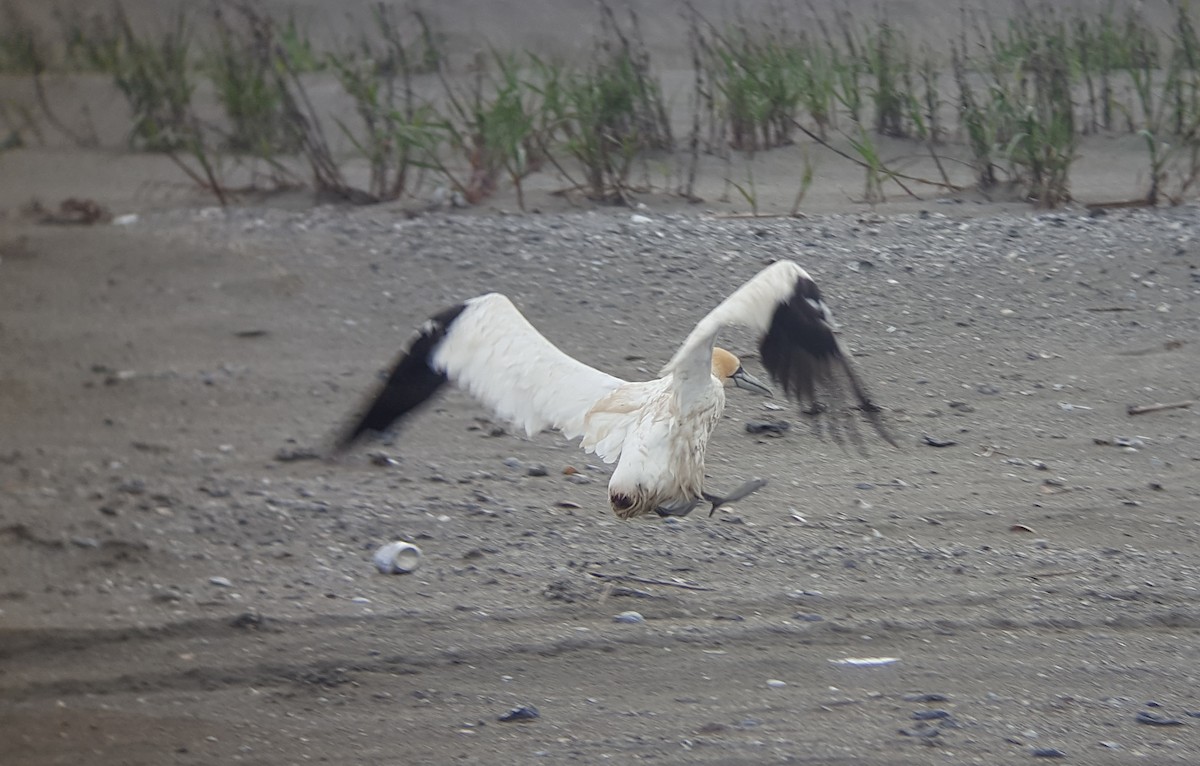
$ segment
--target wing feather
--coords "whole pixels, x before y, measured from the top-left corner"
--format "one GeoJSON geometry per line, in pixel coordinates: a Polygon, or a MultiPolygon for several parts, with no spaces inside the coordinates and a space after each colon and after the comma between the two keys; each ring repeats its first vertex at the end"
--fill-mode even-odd
{"type": "Polygon", "coordinates": [[[466,305],[458,305],[445,310],[429,319],[419,331],[407,350],[402,353],[373,399],[354,424],[341,435],[334,449],[344,450],[369,431],[383,431],[396,421],[418,408],[435,394],[446,383],[446,375],[430,366],[430,358],[437,346],[443,341],[448,330],[465,310],[466,305]]]}
{"type": "Polygon", "coordinates": [[[564,353],[543,336],[503,294],[491,293],[471,300],[432,354],[431,366],[493,410],[498,416],[523,428],[529,436],[548,427],[559,428],[568,439],[583,434],[585,416],[596,402],[624,383],[621,379],[593,368],[564,353]]]}
{"type": "Polygon", "coordinates": [[[848,353],[836,335],[835,324],[814,280],[802,267],[792,261],[779,261],[761,271],[728,297],[699,322],[664,370],[682,375],[698,375],[707,370],[714,340],[722,328],[732,325],[742,326],[759,335],[761,360],[773,380],[808,413],[815,414],[827,408],[818,400],[824,395],[840,406],[848,392],[854,398],[853,405],[886,442],[897,444],[883,422],[880,409],[873,401],[850,361],[848,353]]]}

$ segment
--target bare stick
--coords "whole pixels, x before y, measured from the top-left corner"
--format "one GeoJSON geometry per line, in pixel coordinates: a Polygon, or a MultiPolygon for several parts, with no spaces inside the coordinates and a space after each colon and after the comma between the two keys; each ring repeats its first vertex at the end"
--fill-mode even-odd
{"type": "MultiPolygon", "coordinates": [[[[950,191],[963,191],[965,187],[958,186],[924,178],[912,176],[895,171],[881,165],[881,173],[889,180],[893,181],[912,197],[917,197],[914,193],[901,183],[900,179],[946,189],[950,191]]],[[[864,168],[869,168],[868,163],[834,146],[827,140],[809,130],[796,120],[792,120],[795,127],[819,144],[840,156],[864,168]]]]}
{"type": "Polygon", "coordinates": [[[1127,415],[1132,416],[1173,409],[1187,408],[1196,403],[1195,399],[1168,403],[1157,403],[1145,405],[1127,405],[1127,415]]]}

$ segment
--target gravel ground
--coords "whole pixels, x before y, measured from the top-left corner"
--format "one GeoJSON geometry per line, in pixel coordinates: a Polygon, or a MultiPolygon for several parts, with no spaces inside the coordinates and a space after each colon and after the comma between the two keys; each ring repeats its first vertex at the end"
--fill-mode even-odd
{"type": "MultiPolygon", "coordinates": [[[[331,763],[1014,763],[1055,755],[1080,764],[1199,762],[1200,478],[1195,407],[1127,415],[1127,406],[1188,401],[1200,394],[1200,210],[1001,215],[938,204],[922,214],[743,220],[614,211],[521,217],[403,216],[385,211],[175,211],[145,215],[127,227],[51,228],[8,222],[0,234],[0,731],[0,764],[331,763]],[[505,291],[552,341],[580,359],[627,378],[651,378],[694,322],[744,279],[777,258],[796,258],[821,283],[864,377],[902,439],[899,451],[868,437],[865,455],[818,437],[788,403],[734,392],[710,450],[710,484],[719,491],[763,475],[768,487],[713,517],[619,522],[606,507],[607,468],[556,435],[514,436],[459,392],[446,394],[393,437],[333,462],[312,458],[357,408],[415,327],[443,307],[488,290],[505,291]],[[424,561],[412,575],[377,574],[370,553],[393,538],[419,544],[424,561]],[[780,436],[747,434],[745,422],[785,419],[793,426],[780,436]]],[[[731,332],[725,341],[757,375],[753,339],[731,332]]]]}

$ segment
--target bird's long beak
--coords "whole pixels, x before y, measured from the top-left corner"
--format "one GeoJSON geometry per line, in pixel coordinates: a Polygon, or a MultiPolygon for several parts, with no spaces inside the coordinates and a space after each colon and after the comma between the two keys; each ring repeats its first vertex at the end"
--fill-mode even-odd
{"type": "Polygon", "coordinates": [[[730,376],[734,386],[768,396],[773,396],[771,389],[746,372],[741,366],[730,376]]]}

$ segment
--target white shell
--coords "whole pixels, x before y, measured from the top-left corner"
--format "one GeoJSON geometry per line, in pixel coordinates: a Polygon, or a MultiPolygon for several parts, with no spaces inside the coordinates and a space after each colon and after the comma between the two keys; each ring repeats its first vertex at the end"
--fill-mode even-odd
{"type": "Polygon", "coordinates": [[[417,546],[403,541],[396,541],[384,545],[377,549],[373,555],[373,561],[377,569],[383,574],[407,574],[416,569],[420,562],[421,552],[417,546]]]}
{"type": "Polygon", "coordinates": [[[900,661],[899,658],[891,657],[875,657],[853,658],[848,657],[839,659],[833,659],[829,660],[836,665],[851,667],[875,667],[889,665],[900,661]]]}

